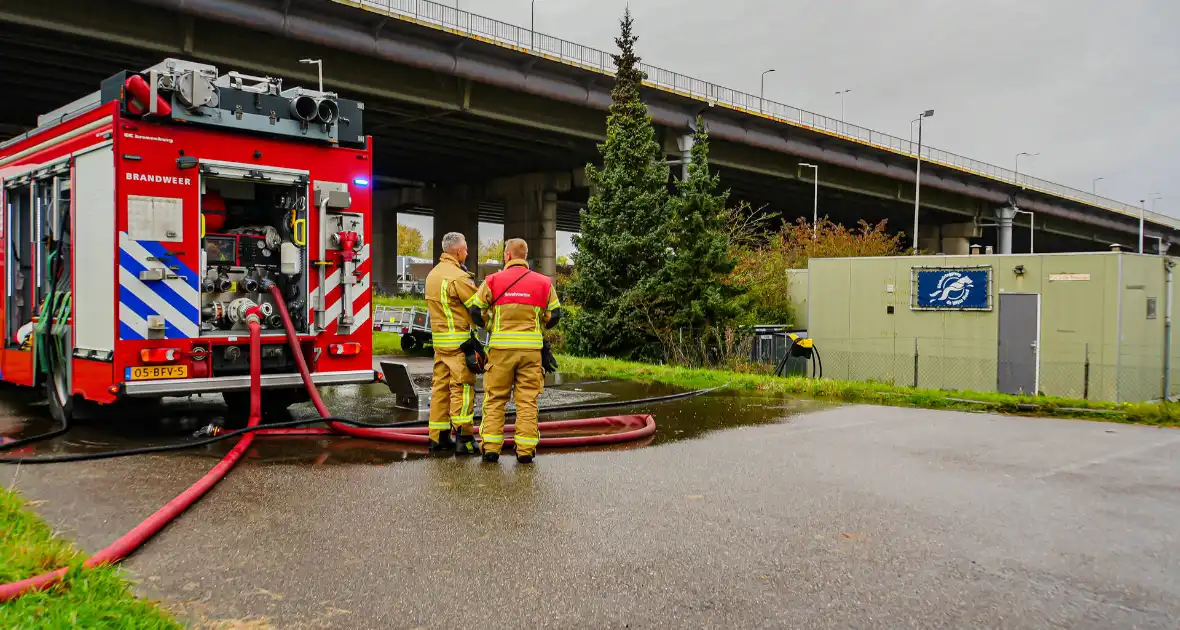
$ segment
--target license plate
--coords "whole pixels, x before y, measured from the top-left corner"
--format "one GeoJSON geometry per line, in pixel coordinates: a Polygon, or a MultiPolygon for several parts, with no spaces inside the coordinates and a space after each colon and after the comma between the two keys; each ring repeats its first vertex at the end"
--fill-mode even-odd
{"type": "Polygon", "coordinates": [[[184,365],[179,366],[146,366],[130,367],[126,369],[126,380],[142,380],[173,379],[188,378],[188,366],[184,365]]]}

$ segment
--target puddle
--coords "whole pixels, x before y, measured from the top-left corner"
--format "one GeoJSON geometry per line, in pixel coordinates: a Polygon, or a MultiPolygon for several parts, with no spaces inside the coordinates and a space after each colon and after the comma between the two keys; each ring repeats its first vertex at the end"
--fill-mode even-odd
{"type": "MultiPolygon", "coordinates": [[[[792,416],[822,408],[825,403],[745,392],[739,393],[721,390],[702,396],[654,404],[543,415],[542,420],[550,420],[644,413],[654,413],[657,423],[656,435],[639,442],[597,447],[593,450],[623,450],[697,438],[716,430],[789,421],[792,416]]],[[[167,400],[152,411],[76,424],[68,435],[6,454],[26,456],[94,452],[182,442],[203,426],[220,420],[226,410],[219,395],[167,400]]],[[[304,464],[382,464],[429,457],[425,447],[322,436],[257,438],[242,463],[259,465],[304,464]]],[[[327,407],[336,415],[377,423],[427,419],[426,410],[417,412],[394,408],[393,398],[383,384],[326,388],[321,393],[327,407]]],[[[677,393],[677,389],[668,386],[620,381],[592,381],[567,374],[561,386],[548,388],[541,402],[542,407],[570,403],[637,399],[677,393]]],[[[55,428],[45,405],[30,403],[28,393],[8,388],[0,390],[0,435],[16,439],[44,433],[55,428]]],[[[233,439],[213,445],[175,453],[169,456],[219,458],[233,445],[233,439]]],[[[310,402],[291,407],[291,419],[314,418],[318,416],[310,402]]],[[[424,406],[430,392],[422,392],[424,406]]]]}

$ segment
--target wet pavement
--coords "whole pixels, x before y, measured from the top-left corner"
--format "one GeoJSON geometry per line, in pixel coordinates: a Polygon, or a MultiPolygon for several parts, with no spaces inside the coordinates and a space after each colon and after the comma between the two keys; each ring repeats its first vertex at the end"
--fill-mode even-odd
{"type": "MultiPolygon", "coordinates": [[[[1180,432],[1145,427],[863,406],[828,406],[783,398],[721,393],[652,406],[660,427],[649,442],[610,449],[543,454],[533,466],[426,457],[407,449],[348,439],[261,439],[225,481],[125,564],[146,597],[162,600],[195,626],[249,620],[274,628],[558,627],[1059,628],[1175,628],[1180,617],[1180,549],[1174,533],[1180,514],[1180,432]]],[[[49,466],[0,467],[0,484],[15,483],[57,529],[91,551],[105,545],[198,478],[227,445],[195,452],[49,466]]],[[[37,452],[59,452],[176,438],[224,409],[213,400],[167,404],[165,428],[135,437],[135,428],[85,427],[37,452]]],[[[340,387],[324,398],[331,410],[373,421],[402,419],[379,391],[340,387]]],[[[6,390],[0,393],[0,435],[47,429],[43,408],[25,406],[6,390]]],[[[572,387],[602,398],[666,394],[666,388],[600,382],[572,387]]]]}

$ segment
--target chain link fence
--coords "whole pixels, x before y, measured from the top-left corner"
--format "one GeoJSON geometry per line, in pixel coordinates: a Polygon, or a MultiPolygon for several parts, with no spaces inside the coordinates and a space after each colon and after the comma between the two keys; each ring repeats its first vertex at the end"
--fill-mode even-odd
{"type": "MultiPolygon", "coordinates": [[[[970,354],[967,349],[939,339],[899,339],[895,342],[884,342],[880,339],[853,339],[839,345],[830,343],[820,346],[824,377],[844,380],[878,382],[892,385],[947,390],[998,391],[999,373],[1003,368],[995,357],[988,358],[970,354]]],[[[1164,378],[1163,365],[1135,365],[1129,358],[1123,362],[1101,362],[1099,348],[1084,344],[1063,360],[1040,363],[1035,392],[1024,392],[1072,399],[1134,401],[1158,400],[1162,397],[1164,378]]],[[[1180,384],[1172,380],[1167,384],[1172,396],[1180,394],[1180,384]]]]}

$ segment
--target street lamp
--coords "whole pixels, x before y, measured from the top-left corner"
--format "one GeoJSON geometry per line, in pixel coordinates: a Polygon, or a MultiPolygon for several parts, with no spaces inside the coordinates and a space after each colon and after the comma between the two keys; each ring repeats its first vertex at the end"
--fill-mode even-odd
{"type": "Polygon", "coordinates": [[[1138,250],[1139,254],[1144,252],[1144,231],[1145,213],[1146,209],[1145,204],[1146,200],[1140,199],[1141,209],[1139,219],[1138,250]]]}
{"type": "Polygon", "coordinates": [[[535,8],[536,0],[530,0],[530,48],[535,49],[534,41],[535,39],[535,8]]]}
{"type": "Polygon", "coordinates": [[[1038,153],[1021,152],[1016,155],[1015,160],[1015,174],[1014,183],[1019,185],[1019,157],[1024,156],[1032,157],[1039,155],[1039,151],[1038,153]]]}
{"type": "Polygon", "coordinates": [[[775,69],[769,69],[762,72],[761,76],[760,99],[760,112],[763,112],[764,108],[764,94],[765,78],[767,74],[775,71],[775,69]]]}
{"type": "Polygon", "coordinates": [[[835,96],[836,95],[840,97],[840,103],[841,107],[840,112],[840,121],[842,128],[844,125],[845,112],[844,103],[844,95],[852,91],[851,89],[846,89],[844,90],[835,92],[835,96]]]}
{"type": "Polygon", "coordinates": [[[307,58],[299,60],[301,64],[313,64],[317,66],[318,78],[318,88],[319,92],[323,93],[323,78],[322,69],[323,65],[321,59],[314,59],[307,58]]]}
{"type": "MultiPolygon", "coordinates": [[[[1141,206],[1139,233],[1139,252],[1144,254],[1145,222],[1145,200],[1140,200],[1141,206]]],[[[1163,198],[1160,193],[1151,193],[1148,198],[1152,200],[1152,212],[1155,213],[1155,205],[1157,201],[1163,198]]],[[[1160,239],[1160,246],[1162,250],[1162,239],[1160,239]]]]}
{"type": "Polygon", "coordinates": [[[813,219],[812,223],[813,229],[813,240],[817,239],[818,205],[818,167],[819,166],[807,163],[799,163],[799,166],[813,169],[813,184],[814,188],[813,195],[813,219]]]}
{"type": "Polygon", "coordinates": [[[844,90],[835,92],[835,96],[836,95],[840,96],[841,108],[841,114],[840,118],[843,122],[845,113],[844,104],[844,95],[852,91],[851,89],[846,89],[844,90]]]}
{"type": "Polygon", "coordinates": [[[918,136],[917,159],[915,181],[915,188],[913,242],[913,255],[917,255],[918,248],[919,213],[920,201],[920,179],[922,158],[921,154],[922,140],[922,120],[927,117],[931,117],[935,114],[933,108],[922,112],[913,122],[918,122],[918,136]]]}
{"type": "Polygon", "coordinates": [[[1096,194],[1096,186],[1097,182],[1105,179],[1105,177],[1098,177],[1093,179],[1092,184],[1092,194],[1096,194]]]}

